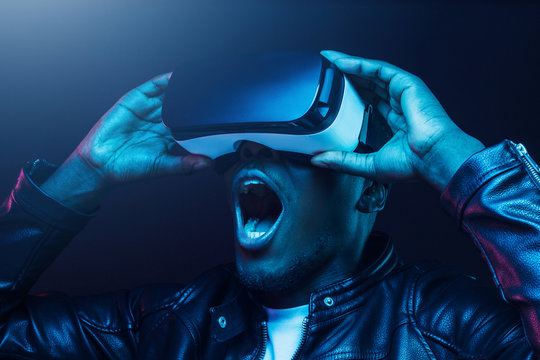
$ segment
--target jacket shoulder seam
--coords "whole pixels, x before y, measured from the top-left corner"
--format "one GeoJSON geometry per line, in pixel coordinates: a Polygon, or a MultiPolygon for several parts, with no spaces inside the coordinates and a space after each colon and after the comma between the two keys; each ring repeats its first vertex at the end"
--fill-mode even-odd
{"type": "Polygon", "coordinates": [[[130,331],[138,328],[138,325],[134,322],[128,322],[128,324],[124,327],[111,328],[103,326],[100,325],[83,316],[79,315],[80,320],[87,325],[100,331],[106,333],[114,334],[119,333],[126,331],[130,331]]]}
{"type": "Polygon", "coordinates": [[[417,330],[422,338],[422,343],[430,349],[429,345],[425,339],[429,339],[449,349],[460,356],[465,359],[477,359],[480,355],[480,358],[484,358],[486,356],[483,354],[472,354],[464,353],[463,349],[462,349],[452,342],[443,338],[440,336],[436,335],[432,332],[425,329],[418,324],[416,317],[417,317],[416,308],[417,304],[416,302],[417,286],[422,277],[427,275],[437,270],[435,269],[430,269],[426,270],[420,269],[421,273],[418,274],[414,282],[411,297],[409,304],[411,307],[409,310],[411,318],[413,325],[417,330]]]}
{"type": "Polygon", "coordinates": [[[481,353],[479,354],[472,354],[464,353],[463,349],[461,349],[456,345],[449,341],[439,336],[434,334],[431,332],[421,328],[420,326],[417,326],[420,332],[427,338],[439,344],[448,348],[458,355],[464,359],[470,359],[472,360],[480,358],[486,358],[487,355],[481,353]]]}
{"type": "MultiPolygon", "coordinates": [[[[152,327],[150,331],[153,331],[162,324],[164,320],[172,314],[172,310],[177,309],[180,304],[186,299],[193,290],[193,287],[183,291],[178,295],[178,297],[166,304],[168,306],[163,306],[154,312],[163,310],[168,307],[167,311],[160,317],[152,327]]],[[[185,324],[184,320],[177,316],[182,322],[191,334],[189,327],[185,324]]],[[[149,314],[145,315],[146,316],[149,314]]]]}
{"type": "MultiPolygon", "coordinates": [[[[140,317],[131,319],[123,326],[105,326],[101,325],[89,318],[81,314],[78,315],[82,322],[98,330],[103,332],[114,333],[119,333],[124,331],[128,331],[136,329],[139,327],[139,323],[147,317],[157,312],[165,310],[169,308],[175,307],[184,299],[188,296],[192,289],[181,291],[179,295],[174,296],[173,299],[150,310],[141,315],[140,317]]],[[[152,330],[162,322],[167,315],[167,311],[158,321],[152,328],[152,330]]]]}
{"type": "Polygon", "coordinates": [[[182,323],[185,328],[186,328],[190,335],[192,340],[194,341],[195,348],[197,349],[197,353],[200,353],[201,350],[199,344],[200,346],[200,335],[198,331],[197,326],[192,323],[189,319],[186,319],[177,312],[168,311],[167,313],[170,314],[175,317],[178,321],[182,323]]]}
{"type": "Polygon", "coordinates": [[[422,328],[417,321],[417,314],[416,310],[418,305],[417,301],[418,285],[424,276],[429,276],[429,275],[437,272],[441,268],[434,268],[422,269],[417,267],[419,272],[413,284],[410,297],[409,306],[410,306],[409,311],[412,325],[418,333],[421,343],[431,357],[436,358],[432,348],[426,340],[429,339],[434,341],[461,355],[461,350],[455,344],[436,335],[422,328]]]}

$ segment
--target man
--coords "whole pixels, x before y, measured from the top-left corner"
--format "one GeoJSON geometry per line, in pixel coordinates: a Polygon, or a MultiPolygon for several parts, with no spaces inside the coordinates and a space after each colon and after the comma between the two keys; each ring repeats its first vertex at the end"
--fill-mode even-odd
{"type": "Polygon", "coordinates": [[[199,155],[174,156],[175,142],[161,122],[161,102],[169,75],[160,76],[126,94],[99,121],[67,160],[57,169],[40,160],[24,168],[15,189],[2,207],[0,227],[1,300],[0,355],[10,358],[268,359],[534,359],[540,352],[540,250],[540,171],[523,146],[507,141],[489,148],[457,128],[422,80],[390,64],[329,51],[322,54],[359,83],[392,130],[393,137],[375,153],[326,152],[312,157],[312,166],[296,164],[282,157],[279,152],[248,141],[239,148],[240,160],[224,175],[231,188],[231,201],[237,213],[246,211],[249,191],[272,191],[279,198],[283,211],[277,227],[263,246],[254,248],[241,238],[253,228],[237,221],[236,265],[218,267],[185,286],[149,286],[126,292],[75,299],[60,295],[26,296],[27,291],[50,262],[91,217],[108,190],[121,183],[168,174],[187,174],[210,166],[210,160],[199,155]],[[481,249],[502,295],[466,276],[433,264],[404,265],[399,261],[387,236],[370,232],[377,213],[384,207],[389,182],[421,178],[442,192],[442,203],[481,249]],[[257,190],[260,181],[266,188],[257,190]]]}

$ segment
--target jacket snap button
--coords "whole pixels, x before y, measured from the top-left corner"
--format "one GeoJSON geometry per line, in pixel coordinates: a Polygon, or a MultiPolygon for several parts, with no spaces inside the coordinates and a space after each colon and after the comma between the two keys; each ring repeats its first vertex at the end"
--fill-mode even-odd
{"type": "Polygon", "coordinates": [[[226,327],[227,323],[226,318],[224,316],[220,316],[218,319],[218,323],[221,328],[224,329],[226,327]]]}
{"type": "Polygon", "coordinates": [[[334,305],[334,301],[332,297],[326,297],[324,300],[325,305],[329,307],[333,306],[334,305]]]}

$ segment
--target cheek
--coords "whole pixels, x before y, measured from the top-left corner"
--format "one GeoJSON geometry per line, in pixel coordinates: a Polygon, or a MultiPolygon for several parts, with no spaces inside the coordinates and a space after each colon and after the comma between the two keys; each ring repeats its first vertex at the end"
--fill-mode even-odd
{"type": "Polygon", "coordinates": [[[332,177],[312,177],[297,185],[295,188],[296,199],[290,219],[290,226],[289,230],[298,237],[307,237],[311,238],[323,236],[338,237],[344,234],[350,226],[351,213],[355,213],[355,192],[353,188],[356,184],[350,182],[344,181],[336,176],[332,177]]]}
{"type": "Polygon", "coordinates": [[[324,178],[319,178],[312,176],[304,181],[296,183],[295,189],[296,199],[294,206],[296,218],[309,228],[320,227],[333,217],[340,211],[341,200],[339,196],[340,195],[336,188],[335,184],[331,184],[324,178]]]}

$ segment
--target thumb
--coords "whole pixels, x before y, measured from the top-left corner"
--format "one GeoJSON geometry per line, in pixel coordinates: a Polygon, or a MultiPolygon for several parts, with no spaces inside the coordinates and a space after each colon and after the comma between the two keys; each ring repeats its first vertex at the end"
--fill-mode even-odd
{"type": "Polygon", "coordinates": [[[362,154],[344,151],[328,151],[311,157],[311,163],[315,166],[332,169],[336,171],[353,175],[371,178],[375,178],[374,163],[374,154],[362,154]]]}
{"type": "Polygon", "coordinates": [[[347,54],[342,52],[331,50],[324,50],[319,53],[330,61],[330,62],[335,63],[337,60],[341,58],[349,57],[351,56],[347,54]]]}
{"type": "Polygon", "coordinates": [[[166,154],[160,160],[159,166],[157,170],[159,175],[183,175],[190,174],[203,169],[208,168],[212,164],[212,160],[206,156],[198,155],[174,156],[176,155],[166,154]]]}

